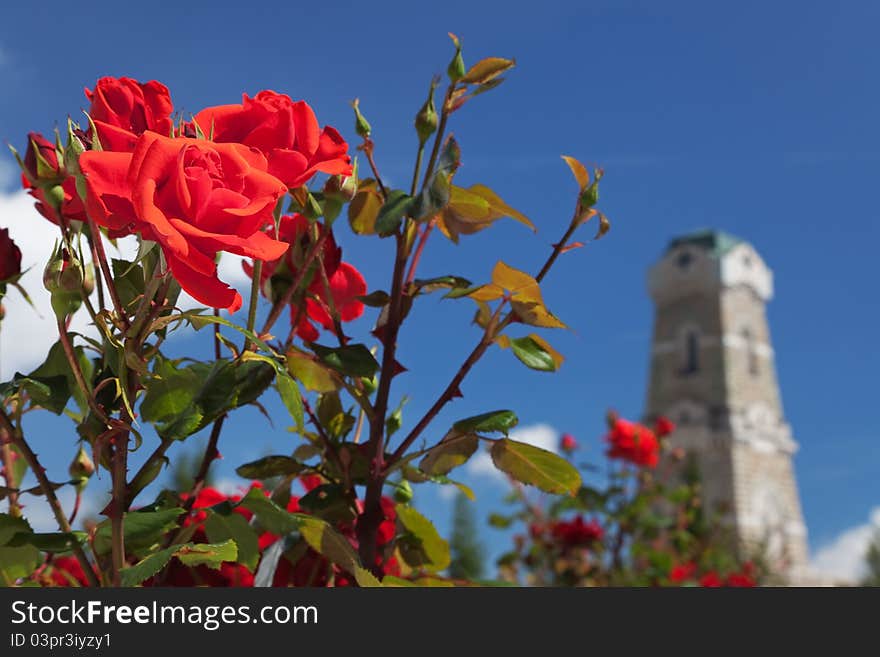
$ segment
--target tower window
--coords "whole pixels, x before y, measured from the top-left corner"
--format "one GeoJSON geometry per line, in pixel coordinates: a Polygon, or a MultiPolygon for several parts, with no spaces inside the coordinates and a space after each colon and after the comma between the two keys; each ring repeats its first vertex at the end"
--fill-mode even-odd
{"type": "Polygon", "coordinates": [[[690,265],[693,261],[693,255],[688,251],[684,251],[676,258],[676,263],[679,268],[686,270],[690,265]]]}
{"type": "Polygon", "coordinates": [[[683,376],[695,373],[699,371],[699,335],[697,331],[692,329],[687,331],[685,335],[684,348],[684,366],[681,372],[683,376]]]}
{"type": "Polygon", "coordinates": [[[751,331],[747,328],[742,329],[742,337],[744,342],[746,353],[748,371],[750,375],[755,376],[759,375],[759,361],[755,341],[751,331]]]}

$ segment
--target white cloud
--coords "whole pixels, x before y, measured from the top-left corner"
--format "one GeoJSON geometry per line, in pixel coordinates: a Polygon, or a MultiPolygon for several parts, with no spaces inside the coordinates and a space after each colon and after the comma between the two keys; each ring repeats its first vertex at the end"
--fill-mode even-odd
{"type": "Polygon", "coordinates": [[[846,529],[830,542],[818,550],[812,560],[812,567],[815,571],[831,580],[844,583],[856,583],[865,575],[865,557],[869,544],[876,532],[880,530],[880,507],[875,507],[871,513],[867,523],[846,529]]]}
{"type": "MultiPolygon", "coordinates": [[[[511,432],[510,439],[532,445],[558,454],[560,433],[550,425],[542,423],[520,428],[511,432]]],[[[506,476],[496,468],[487,450],[481,450],[469,460],[464,469],[469,476],[476,478],[485,478],[495,483],[504,484],[508,481],[506,476]]]]}
{"type": "MultiPolygon", "coordinates": [[[[57,330],[51,308],[49,295],[42,285],[42,273],[59,233],[58,228],[40,215],[33,206],[34,200],[23,189],[4,193],[0,184],[0,228],[9,228],[10,235],[22,252],[22,269],[29,269],[20,282],[33,301],[35,308],[29,306],[15,289],[9,288],[3,302],[6,312],[0,331],[0,380],[8,380],[16,371],[29,372],[43,361],[49,349],[57,339],[57,330]]],[[[241,266],[242,257],[224,253],[219,263],[219,277],[244,293],[250,283],[241,266]]],[[[119,241],[119,252],[107,243],[108,257],[134,258],[138,244],[133,236],[119,241]]],[[[95,333],[87,313],[81,310],[74,318],[70,330],[82,333],[95,333]]],[[[203,306],[184,292],[177,304],[184,309],[203,306]]]]}

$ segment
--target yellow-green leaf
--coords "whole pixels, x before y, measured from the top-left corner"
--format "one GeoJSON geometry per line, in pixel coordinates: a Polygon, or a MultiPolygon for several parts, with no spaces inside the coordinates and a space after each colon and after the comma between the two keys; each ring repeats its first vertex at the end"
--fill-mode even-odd
{"type": "Polygon", "coordinates": [[[473,454],[477,450],[479,442],[478,437],[472,433],[461,433],[452,431],[438,444],[429,450],[420,462],[419,467],[422,471],[430,475],[445,475],[453,469],[465,463],[473,454]]]}
{"type": "Polygon", "coordinates": [[[292,348],[287,352],[286,364],[288,370],[293,378],[303,383],[307,390],[321,393],[332,392],[338,389],[341,385],[339,378],[330,368],[326,367],[297,349],[292,348]]]}
{"type": "Polygon", "coordinates": [[[470,68],[460,81],[464,83],[475,84],[484,84],[495,78],[506,71],[515,66],[515,60],[496,57],[489,57],[479,61],[470,68]]]}
{"type": "Polygon", "coordinates": [[[354,198],[349,205],[348,212],[349,223],[354,232],[361,235],[375,234],[375,223],[383,203],[374,180],[368,179],[361,182],[354,198]]]}
{"type": "Polygon", "coordinates": [[[513,299],[525,302],[543,303],[540,287],[536,280],[528,274],[509,266],[500,260],[492,271],[492,283],[511,292],[513,299]]]}
{"type": "Polygon", "coordinates": [[[579,186],[579,190],[585,189],[590,182],[590,176],[588,171],[584,165],[576,159],[572,157],[563,155],[562,158],[570,168],[579,186]]]}
{"type": "Polygon", "coordinates": [[[441,571],[449,566],[451,559],[449,545],[439,534],[433,524],[415,509],[409,506],[398,504],[396,508],[397,518],[410,535],[412,543],[408,545],[403,540],[399,546],[403,553],[404,558],[409,565],[416,567],[420,566],[433,571],[441,571]]]}
{"type": "Polygon", "coordinates": [[[576,494],[581,485],[581,478],[577,469],[566,460],[554,453],[534,446],[505,438],[495,442],[491,450],[491,457],[497,468],[524,484],[533,485],[546,492],[556,494],[576,494]]]}
{"type": "Polygon", "coordinates": [[[507,204],[491,189],[484,185],[476,184],[470,187],[468,191],[485,199],[489,205],[493,219],[501,218],[505,216],[508,216],[525,225],[535,231],[537,230],[533,223],[522,213],[507,204]]]}
{"type": "Polygon", "coordinates": [[[511,306],[521,321],[526,324],[532,326],[546,328],[567,328],[566,325],[544,307],[542,303],[513,300],[511,306]]]}

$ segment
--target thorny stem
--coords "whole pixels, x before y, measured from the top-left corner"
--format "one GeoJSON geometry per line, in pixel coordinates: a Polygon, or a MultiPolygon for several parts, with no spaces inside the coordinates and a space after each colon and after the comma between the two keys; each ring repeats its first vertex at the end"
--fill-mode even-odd
{"type": "Polygon", "coordinates": [[[18,491],[16,490],[18,483],[13,478],[13,454],[11,446],[12,436],[7,434],[5,429],[0,428],[0,450],[2,450],[3,470],[6,485],[9,490],[8,495],[8,506],[9,514],[13,517],[20,517],[20,509],[18,501],[18,491]]]}
{"type": "Polygon", "coordinates": [[[72,372],[77,386],[82,392],[90,409],[94,412],[96,417],[106,426],[110,427],[114,424],[108,417],[102,408],[98,405],[93,393],[86,381],[81,369],[72,344],[70,340],[64,320],[59,318],[57,321],[57,326],[59,334],[59,341],[72,372]]]}
{"type": "Polygon", "coordinates": [[[107,259],[102,240],[100,231],[94,221],[89,216],[88,221],[90,231],[93,236],[92,245],[99,264],[100,271],[103,275],[112,302],[121,323],[126,332],[130,326],[128,317],[122,304],[115,286],[113,277],[107,259]]]}
{"type": "Polygon", "coordinates": [[[191,490],[184,506],[184,508],[187,512],[191,510],[197,496],[204,487],[211,464],[216,459],[219,454],[217,447],[224,423],[227,416],[223,414],[213,424],[211,433],[191,490]]]}
{"type": "MultiPolygon", "coordinates": [[[[65,513],[46,474],[45,470],[19,430],[14,427],[5,409],[0,408],[0,429],[4,430],[11,438],[22,454],[35,476],[52,510],[61,531],[65,533],[71,533],[72,529],[65,513]]],[[[82,547],[77,540],[71,540],[71,548],[74,555],[80,564],[90,585],[97,588],[100,583],[82,547]]]]}
{"type": "Polygon", "coordinates": [[[162,458],[167,451],[175,441],[171,439],[163,439],[153,452],[147,459],[128,484],[126,493],[125,506],[127,509],[131,504],[135,496],[146,486],[148,477],[152,475],[156,461],[162,458]]]}
{"type": "MultiPolygon", "coordinates": [[[[95,277],[99,308],[105,308],[104,288],[103,277],[96,273],[95,277]]],[[[92,233],[90,225],[89,229],[85,231],[92,257],[93,264],[99,262],[97,251],[95,244],[95,237],[92,233]]],[[[90,301],[86,303],[90,305],[90,301]]],[[[100,239],[100,234],[97,238],[100,239]]]]}

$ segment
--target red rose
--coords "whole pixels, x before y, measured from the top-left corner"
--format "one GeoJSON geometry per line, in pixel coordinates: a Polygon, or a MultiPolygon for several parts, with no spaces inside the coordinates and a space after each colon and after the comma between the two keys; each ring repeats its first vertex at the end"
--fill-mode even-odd
{"type": "Polygon", "coordinates": [[[688,563],[676,565],[670,570],[669,578],[671,582],[678,583],[693,580],[696,574],[697,566],[694,562],[688,562],[688,563]]]}
{"type": "Polygon", "coordinates": [[[594,520],[586,522],[582,516],[578,516],[570,521],[558,521],[553,525],[551,530],[554,537],[566,547],[574,547],[587,546],[598,540],[602,539],[604,531],[600,524],[594,520]]]}
{"type": "Polygon", "coordinates": [[[71,220],[86,221],[85,212],[83,204],[77,192],[74,177],[68,176],[63,166],[59,161],[59,154],[54,143],[37,133],[28,133],[28,145],[23,162],[22,187],[28,191],[30,195],[36,199],[35,208],[45,217],[55,224],[61,223],[62,216],[71,220]]]}
{"type": "MultiPolygon", "coordinates": [[[[320,256],[324,273],[314,272],[307,290],[308,296],[304,304],[291,304],[291,321],[296,324],[299,337],[307,341],[316,341],[320,336],[312,321],[329,330],[334,328],[328,297],[328,289],[335,308],[343,322],[351,321],[361,316],[365,305],[357,298],[367,293],[366,283],[362,275],[350,264],[341,262],[341,249],[337,246],[332,231],[317,223],[318,236],[326,234],[320,256]],[[323,282],[327,277],[327,287],[323,282]]],[[[277,238],[291,246],[283,256],[277,260],[264,262],[261,275],[261,288],[264,295],[273,300],[282,297],[301,268],[312,243],[309,237],[310,223],[304,215],[296,214],[281,216],[277,238]]],[[[253,275],[253,265],[245,262],[242,267],[249,276],[253,275]]],[[[318,267],[316,260],[312,267],[318,267]]]]}
{"type": "Polygon", "coordinates": [[[21,273],[21,261],[22,255],[20,249],[9,236],[9,232],[7,228],[3,228],[0,232],[0,283],[7,281],[21,273]]]}
{"type": "Polygon", "coordinates": [[[657,437],[662,438],[672,433],[675,429],[675,425],[672,421],[665,417],[661,416],[655,421],[654,431],[657,437]]]}
{"type": "Polygon", "coordinates": [[[571,452],[577,449],[578,444],[574,437],[571,434],[567,433],[562,436],[560,446],[563,452],[571,452]]]}
{"type": "Polygon", "coordinates": [[[754,565],[750,562],[744,563],[740,572],[729,574],[726,580],[726,585],[730,587],[753,587],[758,586],[755,577],[755,570],[754,565]]]}
{"type": "Polygon", "coordinates": [[[80,167],[85,175],[88,193],[87,210],[94,221],[110,229],[127,229],[160,244],[172,273],[185,291],[202,303],[234,312],[243,304],[239,293],[217,278],[216,254],[223,251],[265,260],[281,258],[288,245],[270,238],[262,229],[271,219],[276,202],[286,191],[285,185],[266,171],[266,160],[260,153],[239,144],[219,144],[197,139],[167,137],[148,131],[139,137],[133,153],[87,151],[80,156],[80,167]]]}
{"type": "Polygon", "coordinates": [[[655,467],[659,460],[659,443],[654,433],[649,429],[640,424],[630,422],[620,418],[615,418],[610,432],[606,435],[605,439],[609,444],[608,456],[612,458],[620,458],[642,467],[655,467]]]}
{"type": "Polygon", "coordinates": [[[259,149],[268,159],[270,172],[292,189],[303,185],[316,173],[350,175],[352,170],[348,153],[348,145],[334,128],[328,126],[321,131],[313,110],[303,101],[293,102],[289,96],[264,89],[253,98],[244,93],[242,103],[209,107],[195,115],[194,120],[204,134],[217,142],[236,142],[259,149]]]}
{"type": "Polygon", "coordinates": [[[88,586],[89,584],[84,571],[78,560],[72,556],[56,556],[52,561],[48,571],[48,583],[53,586],[61,587],[88,586]]]}
{"type": "Polygon", "coordinates": [[[709,571],[701,577],[699,582],[701,587],[719,587],[723,586],[723,582],[719,576],[715,571],[709,571]]]}
{"type": "Polygon", "coordinates": [[[85,89],[85,94],[91,102],[89,114],[96,128],[102,149],[109,151],[130,152],[134,150],[138,136],[149,130],[156,132],[163,136],[171,136],[173,128],[172,114],[173,106],[167,87],[155,80],[144,83],[125,77],[120,78],[102,77],[97,81],[94,90],[85,89]]]}

